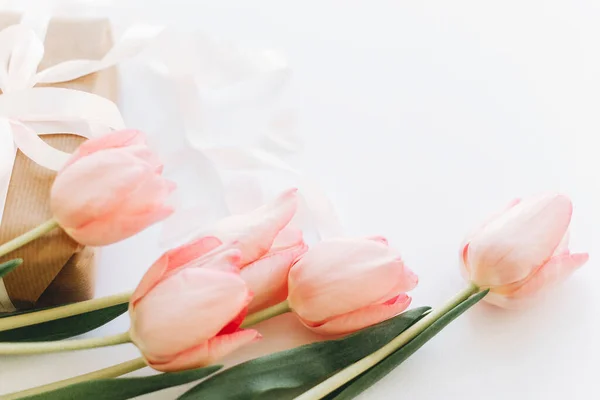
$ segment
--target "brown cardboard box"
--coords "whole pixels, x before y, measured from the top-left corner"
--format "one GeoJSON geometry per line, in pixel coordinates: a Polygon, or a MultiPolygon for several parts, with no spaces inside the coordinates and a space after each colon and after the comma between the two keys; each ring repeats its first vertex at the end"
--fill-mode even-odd
{"type": "MultiPolygon", "coordinates": [[[[23,258],[24,264],[4,277],[4,285],[13,304],[19,309],[60,304],[88,299],[93,296],[95,267],[95,249],[82,247],[58,228],[43,237],[3,257],[0,262],[17,257],[23,258]]],[[[56,173],[36,164],[19,151],[15,160],[0,228],[0,244],[5,242],[25,232],[50,218],[49,192],[56,173]]],[[[110,23],[105,19],[86,20],[74,19],[53,19],[49,25],[45,42],[45,54],[40,66],[40,70],[70,59],[101,59],[112,46],[113,42],[110,23]]],[[[98,94],[116,102],[117,92],[117,76],[115,67],[68,82],[50,86],[70,88],[98,94]]],[[[64,151],[73,151],[86,139],[74,135],[54,134],[40,136],[49,144],[64,151]]],[[[0,12],[0,30],[18,22],[20,16],[0,12]]]]}

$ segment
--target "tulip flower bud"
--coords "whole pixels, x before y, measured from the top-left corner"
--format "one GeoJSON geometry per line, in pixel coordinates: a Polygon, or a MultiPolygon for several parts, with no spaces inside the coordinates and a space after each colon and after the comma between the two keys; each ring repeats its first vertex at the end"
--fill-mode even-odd
{"type": "Polygon", "coordinates": [[[144,136],[141,132],[130,130],[113,132],[101,137],[90,139],[81,145],[57,176],[51,190],[51,209],[56,222],[77,242],[87,245],[98,246],[110,244],[124,239],[169,216],[174,211],[164,203],[168,196],[174,189],[174,184],[161,177],[162,167],[156,155],[146,146],[144,136]]]}
{"type": "Polygon", "coordinates": [[[572,213],[572,203],[567,197],[560,195],[545,195],[520,201],[514,200],[505,211],[495,216],[467,239],[465,244],[461,249],[463,276],[482,288],[490,288],[490,292],[483,300],[504,308],[518,308],[528,304],[546,288],[560,282],[588,260],[588,253],[571,254],[568,247],[569,236],[568,231],[572,213]]]}
{"type": "Polygon", "coordinates": [[[289,276],[289,292],[288,301],[292,309],[306,326],[321,334],[343,334],[352,332],[388,319],[405,310],[412,299],[405,293],[415,287],[418,280],[416,275],[404,265],[398,254],[388,246],[387,242],[381,238],[372,239],[336,239],[323,241],[311,248],[292,266],[289,276]]]}
{"type": "Polygon", "coordinates": [[[238,272],[240,259],[239,251],[220,248],[220,241],[213,237],[206,237],[194,241],[164,254],[148,271],[131,298],[129,311],[132,323],[130,333],[131,339],[141,351],[148,365],[157,370],[166,372],[183,370],[205,366],[259,337],[256,330],[243,330],[239,328],[246,314],[252,295],[238,272]]]}

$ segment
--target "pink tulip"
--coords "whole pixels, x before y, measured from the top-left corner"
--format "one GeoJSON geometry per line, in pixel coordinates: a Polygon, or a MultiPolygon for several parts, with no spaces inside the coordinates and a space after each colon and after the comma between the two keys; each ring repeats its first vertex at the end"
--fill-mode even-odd
{"type": "Polygon", "coordinates": [[[174,210],[165,204],[167,197],[174,189],[174,184],[161,177],[162,167],[156,155],[146,146],[144,134],[133,130],[115,132],[84,142],[58,174],[51,190],[51,210],[57,222],[72,238],[82,244],[95,246],[111,244],[131,236],[170,215],[174,210]]]}
{"type": "Polygon", "coordinates": [[[260,337],[256,330],[241,330],[240,326],[247,312],[247,307],[253,296],[238,273],[240,257],[239,251],[220,247],[221,242],[213,237],[204,237],[166,253],[149,269],[131,298],[129,310],[131,319],[130,336],[143,355],[148,365],[157,370],[166,372],[190,369],[208,365],[260,337]]]}
{"type": "Polygon", "coordinates": [[[572,211],[572,203],[567,197],[560,195],[547,195],[519,201],[513,201],[506,210],[495,216],[467,239],[461,253],[463,276],[482,288],[490,288],[490,292],[483,300],[501,307],[510,308],[519,308],[528,304],[547,288],[565,279],[576,269],[584,264],[588,259],[588,253],[571,254],[568,248],[568,232],[572,211]]]}
{"type": "Polygon", "coordinates": [[[284,300],[287,296],[287,278],[290,267],[307,249],[301,230],[287,226],[297,210],[297,190],[293,189],[285,192],[272,202],[265,205],[247,214],[230,216],[220,221],[210,233],[217,237],[227,246],[237,249],[241,252],[241,275],[255,296],[249,307],[251,312],[273,305],[284,300]]]}
{"type": "Polygon", "coordinates": [[[412,299],[405,293],[417,285],[418,280],[416,275],[404,265],[398,253],[391,249],[383,238],[372,239],[339,239],[323,241],[313,247],[292,266],[289,276],[289,293],[288,300],[291,308],[306,326],[319,333],[332,335],[349,333],[388,319],[405,310],[412,299]]]}

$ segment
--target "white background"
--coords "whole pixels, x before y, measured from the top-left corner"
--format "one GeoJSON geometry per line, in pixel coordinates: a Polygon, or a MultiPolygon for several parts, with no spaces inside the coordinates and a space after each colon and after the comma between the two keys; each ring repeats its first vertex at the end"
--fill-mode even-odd
{"type": "MultiPolygon", "coordinates": [[[[114,17],[134,14],[142,20],[169,23],[257,47],[274,48],[286,55],[294,72],[286,93],[299,117],[298,131],[306,144],[300,161],[305,172],[323,186],[335,205],[348,235],[384,234],[401,251],[407,264],[420,275],[420,286],[413,292],[415,305],[438,305],[463,286],[456,264],[462,236],[512,198],[547,191],[560,191],[572,196],[575,206],[572,228],[572,250],[591,252],[590,262],[542,304],[526,311],[510,312],[479,305],[461,317],[396,370],[360,397],[366,399],[592,399],[600,397],[600,380],[597,373],[600,356],[600,293],[597,289],[600,276],[596,254],[600,222],[600,164],[598,147],[600,127],[600,3],[593,1],[373,1],[235,2],[138,0],[119,5],[114,17]]],[[[136,356],[136,350],[129,345],[85,352],[34,357],[0,359],[0,394],[98,369],[136,356]]],[[[131,289],[159,251],[148,246],[157,235],[155,229],[105,250],[98,292],[99,296],[131,289]]],[[[230,359],[234,361],[276,349],[294,346],[314,337],[287,316],[262,324],[263,342],[230,359]]],[[[125,82],[124,111],[131,124],[141,120],[150,98],[132,93],[145,87],[125,82]]],[[[126,317],[93,334],[117,333],[127,328],[126,317]]],[[[184,390],[180,388],[149,396],[156,399],[171,399],[184,390]]]]}

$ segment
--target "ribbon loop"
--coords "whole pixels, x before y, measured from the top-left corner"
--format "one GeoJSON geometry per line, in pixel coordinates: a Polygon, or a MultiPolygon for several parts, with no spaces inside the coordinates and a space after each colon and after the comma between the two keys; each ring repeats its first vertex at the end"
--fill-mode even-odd
{"type": "Polygon", "coordinates": [[[128,28],[121,38],[101,60],[89,60],[85,59],[69,60],[48,68],[38,73],[36,79],[38,83],[56,83],[69,81],[96,72],[112,67],[125,59],[131,58],[141,52],[154,40],[159,36],[163,29],[161,26],[145,25],[140,24],[128,28]]]}
{"type": "MultiPolygon", "coordinates": [[[[112,101],[94,94],[65,88],[33,87],[38,83],[55,83],[69,81],[111,67],[128,58],[135,56],[147,47],[162,31],[162,27],[143,25],[137,25],[129,28],[122,37],[101,60],[70,60],[36,73],[44,54],[43,40],[49,19],[49,15],[39,11],[25,13],[20,23],[8,27],[0,32],[0,107],[0,117],[7,120],[8,124],[4,123],[2,144],[7,140],[6,136],[12,134],[12,139],[18,148],[28,157],[38,164],[57,171],[68,157],[65,153],[52,147],[39,138],[33,126],[41,127],[40,134],[55,133],[79,134],[88,137],[97,136],[114,129],[124,129],[125,125],[117,106],[112,101]]],[[[8,172],[0,171],[3,175],[8,172]]]]}
{"type": "Polygon", "coordinates": [[[38,65],[42,58],[44,53],[44,47],[34,31],[22,25],[12,25],[0,32],[0,89],[5,93],[31,88],[35,83],[35,75],[38,65]]]}
{"type": "Polygon", "coordinates": [[[49,145],[40,138],[33,130],[18,122],[11,122],[14,141],[17,147],[29,158],[36,161],[36,163],[51,170],[57,171],[61,169],[64,164],[68,161],[70,154],[57,149],[49,145]]]}
{"type": "Polygon", "coordinates": [[[90,123],[102,123],[110,129],[122,129],[126,126],[116,104],[109,100],[96,94],[64,88],[42,87],[37,87],[30,90],[4,94],[0,98],[0,115],[10,119],[26,122],[55,121],[86,121],[90,123]]]}

